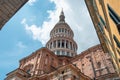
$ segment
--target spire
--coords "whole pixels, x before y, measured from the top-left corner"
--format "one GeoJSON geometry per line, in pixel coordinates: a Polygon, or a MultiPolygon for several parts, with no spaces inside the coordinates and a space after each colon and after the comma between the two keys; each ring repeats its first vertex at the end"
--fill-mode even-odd
{"type": "Polygon", "coordinates": [[[65,18],[63,10],[63,8],[59,17],[60,21],[59,19],[59,22],[63,21],[61,22],[65,22],[65,18]]]}

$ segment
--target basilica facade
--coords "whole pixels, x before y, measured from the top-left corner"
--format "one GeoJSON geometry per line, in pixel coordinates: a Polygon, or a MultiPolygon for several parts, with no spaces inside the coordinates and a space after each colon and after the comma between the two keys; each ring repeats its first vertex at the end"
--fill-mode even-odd
{"type": "Polygon", "coordinates": [[[58,22],[51,31],[50,34],[50,40],[46,43],[46,47],[41,48],[38,50],[37,50],[30,55],[20,60],[19,68],[7,74],[7,76],[5,80],[89,80],[93,79],[100,80],[110,80],[117,79],[118,74],[117,76],[112,60],[108,53],[104,53],[102,48],[100,44],[92,47],[79,54],[77,54],[77,45],[73,38],[74,36],[74,34],[72,30],[69,25],[65,22],[65,18],[64,13],[62,10],[61,13],[59,17],[59,21],[58,22]]]}

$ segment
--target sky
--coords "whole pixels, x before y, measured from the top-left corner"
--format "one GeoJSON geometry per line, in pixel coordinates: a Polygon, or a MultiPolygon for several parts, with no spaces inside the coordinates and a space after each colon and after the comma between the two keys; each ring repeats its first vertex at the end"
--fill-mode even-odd
{"type": "Polygon", "coordinates": [[[29,0],[10,20],[6,23],[0,32],[0,55],[1,53],[0,60],[0,80],[3,80],[6,76],[6,74],[14,70],[19,67],[19,60],[31,54],[35,51],[45,46],[46,42],[50,39],[49,34],[52,29],[54,26],[59,20],[59,16],[62,9],[62,7],[65,15],[65,20],[69,25],[73,31],[74,33],[74,40],[77,42],[78,46],[78,50],[77,52],[78,54],[87,49],[95,45],[99,44],[99,41],[95,30],[89,14],[86,6],[84,0],[29,0]]]}

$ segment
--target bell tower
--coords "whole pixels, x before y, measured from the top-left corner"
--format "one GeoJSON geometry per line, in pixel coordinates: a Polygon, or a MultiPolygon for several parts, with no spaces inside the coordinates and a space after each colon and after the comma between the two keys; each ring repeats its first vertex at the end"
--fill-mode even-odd
{"type": "Polygon", "coordinates": [[[50,40],[47,42],[46,47],[55,53],[56,55],[61,56],[67,56],[72,57],[76,55],[77,53],[77,45],[75,41],[73,40],[74,34],[69,25],[65,22],[65,18],[63,10],[62,10],[59,17],[59,21],[54,27],[51,31],[50,34],[50,40]]]}

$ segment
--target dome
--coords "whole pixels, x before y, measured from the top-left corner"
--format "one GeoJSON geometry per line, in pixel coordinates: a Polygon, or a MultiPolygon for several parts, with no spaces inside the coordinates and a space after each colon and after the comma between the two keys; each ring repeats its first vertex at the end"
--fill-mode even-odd
{"type": "Polygon", "coordinates": [[[50,37],[52,38],[57,36],[61,36],[61,35],[65,37],[72,38],[73,38],[74,34],[73,32],[67,23],[65,21],[64,23],[58,22],[55,26],[50,33],[50,37]]]}
{"type": "Polygon", "coordinates": [[[69,25],[65,22],[65,17],[63,11],[62,11],[59,17],[59,21],[54,27],[51,31],[50,34],[50,40],[47,42],[46,47],[52,51],[57,55],[62,56],[67,56],[72,57],[76,55],[77,53],[77,45],[75,41],[73,40],[74,34],[72,30],[69,25]]]}

